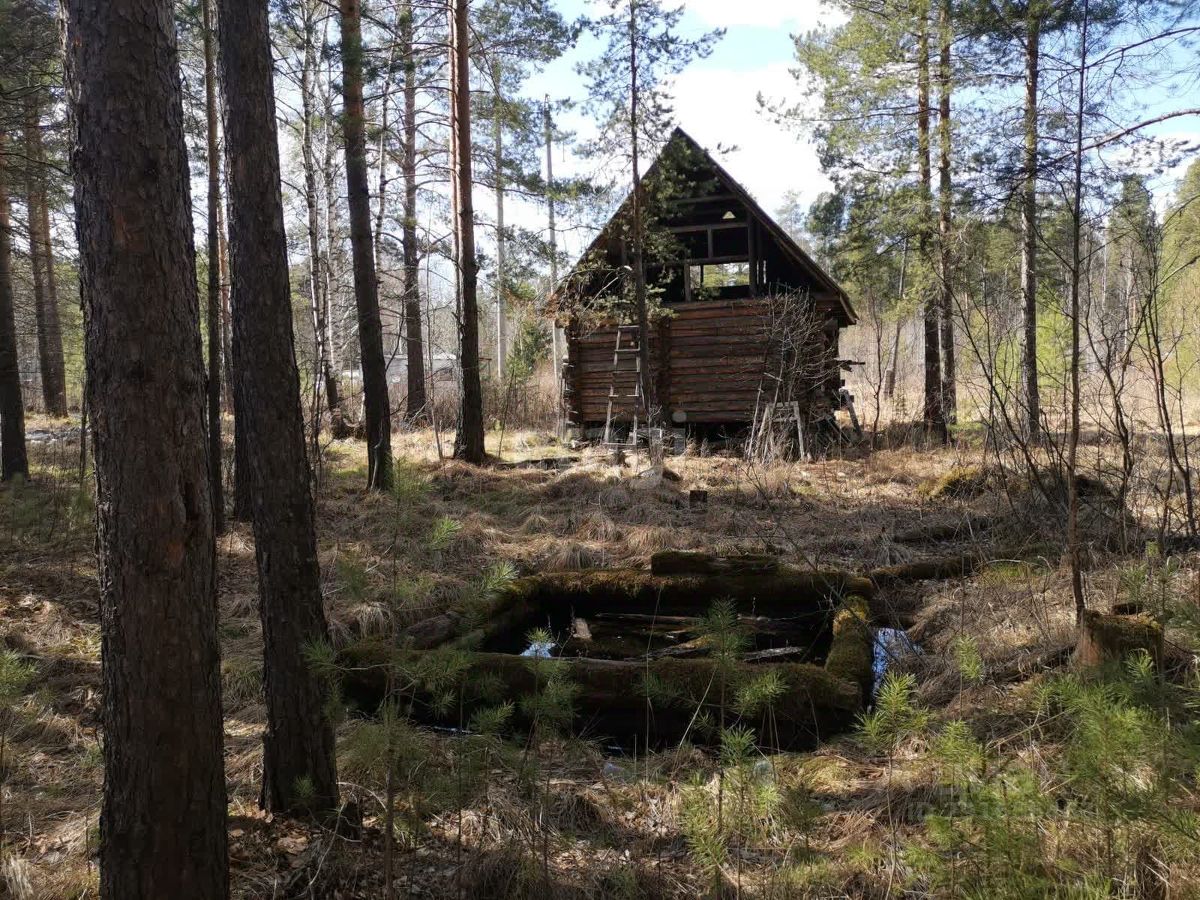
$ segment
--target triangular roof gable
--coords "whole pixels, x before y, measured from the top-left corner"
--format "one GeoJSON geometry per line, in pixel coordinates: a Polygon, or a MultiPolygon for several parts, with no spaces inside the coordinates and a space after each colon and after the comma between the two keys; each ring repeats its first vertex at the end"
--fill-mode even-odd
{"type": "MultiPolygon", "coordinates": [[[[643,177],[643,183],[652,182],[659,174],[661,162],[672,144],[681,144],[703,164],[709,167],[724,186],[772,236],[780,247],[797,264],[811,275],[816,282],[835,296],[841,305],[847,324],[857,324],[857,316],[844,289],[780,226],[762,208],[742,185],[735,180],[713,156],[680,127],[675,127],[671,136],[643,177]]],[[[632,192],[629,193],[613,215],[589,245],[573,268],[560,283],[565,284],[571,281],[585,261],[598,249],[618,220],[626,213],[632,202],[632,192]]]]}

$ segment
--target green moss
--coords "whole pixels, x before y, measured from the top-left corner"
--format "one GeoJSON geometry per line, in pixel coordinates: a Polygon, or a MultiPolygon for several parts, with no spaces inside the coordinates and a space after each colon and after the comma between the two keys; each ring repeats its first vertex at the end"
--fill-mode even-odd
{"type": "Polygon", "coordinates": [[[697,551],[666,550],[653,554],[650,562],[652,575],[713,575],[717,574],[740,575],[757,575],[774,573],[779,569],[780,563],[777,557],[766,554],[756,554],[718,555],[697,551]]]}
{"type": "Polygon", "coordinates": [[[643,612],[664,611],[667,607],[702,616],[716,599],[730,599],[741,609],[753,609],[759,614],[770,615],[774,612],[794,614],[798,606],[810,606],[852,594],[868,596],[875,591],[869,579],[838,571],[809,571],[781,567],[777,572],[759,574],[683,575],[655,575],[642,569],[610,569],[549,573],[516,579],[496,602],[495,613],[522,605],[541,611],[565,604],[582,611],[594,610],[643,612]]]}
{"type": "Polygon", "coordinates": [[[939,477],[922,482],[918,487],[918,493],[930,500],[945,499],[968,499],[982,495],[991,488],[993,481],[992,471],[983,466],[959,466],[951,469],[939,477]]]}
{"type": "Polygon", "coordinates": [[[870,611],[866,599],[860,596],[852,596],[847,598],[835,614],[833,622],[833,639],[825,664],[826,672],[856,687],[859,693],[860,701],[865,703],[870,694],[873,682],[874,643],[870,625],[870,611]]]}
{"type": "Polygon", "coordinates": [[[1036,573],[1045,569],[1044,565],[1041,561],[1002,560],[989,563],[982,569],[980,576],[981,584],[987,586],[1001,586],[1007,584],[1026,582],[1036,573]]]}
{"type": "MultiPolygon", "coordinates": [[[[485,696],[475,687],[484,684],[501,685],[503,698],[518,702],[518,722],[528,726],[520,700],[535,695],[553,667],[575,684],[576,726],[596,735],[645,738],[647,718],[645,683],[651,681],[661,687],[650,717],[652,743],[675,743],[690,733],[698,710],[714,714],[720,702],[716,663],[709,659],[664,659],[641,663],[585,659],[544,660],[536,662],[512,654],[472,652],[464,654],[464,667],[460,675],[462,709],[456,702],[438,707],[437,697],[418,696],[417,716],[454,725],[460,713],[468,719],[472,711],[498,701],[494,690],[485,696]]],[[[858,688],[821,667],[805,664],[781,664],[773,667],[786,683],[786,692],[772,707],[747,721],[763,735],[777,736],[781,747],[811,746],[825,736],[851,728],[862,705],[858,688]]],[[[395,672],[419,672],[426,654],[420,651],[398,650],[378,641],[364,641],[342,650],[339,661],[346,697],[372,711],[381,699],[389,667],[395,672]]],[[[763,666],[739,665],[726,674],[731,684],[763,673],[763,666]]]]}

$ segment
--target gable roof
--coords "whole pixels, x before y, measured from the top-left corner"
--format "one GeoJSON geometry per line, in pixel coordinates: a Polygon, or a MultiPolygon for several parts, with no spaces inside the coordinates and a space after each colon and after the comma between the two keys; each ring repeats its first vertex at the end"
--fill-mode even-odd
{"type": "MultiPolygon", "coordinates": [[[[681,145],[712,170],[722,184],[770,234],[785,254],[802,270],[809,274],[814,281],[838,300],[848,324],[857,324],[857,316],[844,289],[806,252],[792,236],[769,216],[743,186],[735,180],[715,158],[684,130],[677,126],[651,166],[643,177],[643,184],[656,178],[667,150],[672,145],[681,145]]],[[[578,261],[560,282],[560,286],[569,283],[589,257],[598,250],[616,223],[632,205],[632,192],[629,193],[613,215],[581,255],[578,261]]]]}

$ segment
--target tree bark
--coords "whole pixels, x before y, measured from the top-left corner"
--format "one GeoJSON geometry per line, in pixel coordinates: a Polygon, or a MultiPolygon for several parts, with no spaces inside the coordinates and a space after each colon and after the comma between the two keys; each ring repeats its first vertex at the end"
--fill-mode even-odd
{"type": "Polygon", "coordinates": [[[939,0],[939,121],[938,126],[939,148],[939,245],[940,343],[942,371],[941,391],[944,423],[953,424],[957,421],[957,395],[953,308],[952,259],[951,249],[952,199],[951,151],[952,147],[951,95],[952,87],[951,52],[952,29],[950,0],[939,0]]]}
{"type": "MultiPolygon", "coordinates": [[[[222,277],[222,302],[227,334],[223,338],[231,391],[232,405],[234,416],[233,430],[234,444],[234,494],[232,518],[244,522],[251,521],[253,513],[253,492],[252,475],[244,426],[246,415],[244,409],[245,401],[241,386],[241,373],[236,364],[236,339],[232,325],[229,255],[224,209],[227,207],[223,204],[218,207],[219,220],[218,229],[220,262],[222,277]]],[[[222,158],[227,186],[229,182],[228,168],[229,164],[228,154],[224,154],[222,158]]],[[[223,106],[224,92],[220,92],[222,97],[223,106]]]]}
{"type": "Polygon", "coordinates": [[[286,239],[281,196],[267,1],[222,0],[219,20],[221,65],[224,84],[237,87],[225,95],[225,124],[230,162],[230,229],[234,346],[244,400],[244,429],[253,484],[253,517],[264,645],[263,668],[268,723],[264,738],[262,805],[273,812],[327,812],[336,808],[338,797],[333,732],[326,713],[327,691],[323,678],[305,661],[306,648],[329,641],[322,601],[297,364],[295,358],[286,239]]]}
{"type": "Polygon", "coordinates": [[[72,161],[87,358],[87,404],[92,413],[97,493],[105,776],[100,825],[100,896],[112,900],[228,897],[226,811],[217,629],[215,553],[204,414],[204,378],[190,200],[173,4],[166,0],[67,0],[67,75],[73,115],[72,161]]]}
{"type": "Polygon", "coordinates": [[[39,93],[32,89],[27,105],[25,126],[28,179],[28,217],[31,264],[35,297],[35,310],[39,362],[44,409],[50,415],[62,418],[68,415],[61,325],[58,310],[57,285],[49,220],[48,201],[45,179],[45,152],[42,138],[39,93]]]}
{"type": "MultiPolygon", "coordinates": [[[[920,204],[918,230],[919,249],[923,260],[930,262],[930,235],[933,230],[932,181],[930,134],[929,9],[926,0],[917,3],[919,19],[917,26],[918,44],[917,48],[918,96],[917,100],[918,156],[920,180],[920,204]]],[[[931,291],[926,298],[924,312],[924,422],[927,429],[942,441],[946,440],[946,425],[942,400],[939,316],[940,296],[931,291]]]]}
{"type": "Polygon", "coordinates": [[[5,134],[0,130],[0,480],[6,481],[16,477],[28,478],[28,465],[25,439],[24,410],[18,360],[11,261],[12,257],[10,206],[5,173],[5,134]]]}
{"type": "Polygon", "coordinates": [[[1023,180],[1021,191],[1021,278],[1023,301],[1023,325],[1024,333],[1023,364],[1025,387],[1026,425],[1030,439],[1037,439],[1040,434],[1040,406],[1037,351],[1037,229],[1038,113],[1038,92],[1040,57],[1040,18],[1034,4],[1030,2],[1026,30],[1023,180]]]}
{"type": "Polygon", "coordinates": [[[24,127],[25,143],[26,195],[29,255],[39,372],[41,387],[43,408],[48,414],[53,401],[48,376],[48,349],[46,343],[45,310],[45,285],[44,264],[42,252],[43,239],[40,229],[39,195],[34,167],[35,152],[33,135],[39,127],[36,105],[32,91],[25,104],[25,118],[24,127]]]}
{"type": "MultiPolygon", "coordinates": [[[[344,257],[339,241],[339,215],[337,181],[335,172],[336,152],[334,136],[334,124],[337,118],[334,106],[332,83],[333,79],[331,60],[327,65],[324,82],[318,81],[316,86],[321,103],[323,124],[321,163],[325,236],[324,294],[326,301],[327,323],[326,346],[330,356],[330,364],[335,374],[340,395],[340,378],[343,348],[338,342],[339,333],[344,335],[346,310],[339,310],[340,283],[335,278],[334,267],[342,265],[344,257]]],[[[328,37],[326,29],[322,36],[322,47],[328,47],[328,37]]]]}
{"type": "MultiPolygon", "coordinates": [[[[884,381],[883,390],[884,397],[890,402],[894,399],[896,383],[898,374],[899,354],[902,325],[902,320],[898,315],[893,335],[890,360],[884,381]]],[[[903,245],[897,295],[897,305],[902,306],[904,300],[909,250],[909,238],[905,236],[903,245]]]]}
{"type": "Polygon", "coordinates": [[[315,7],[307,3],[304,8],[304,43],[301,73],[302,137],[301,144],[307,224],[310,299],[317,359],[317,377],[322,379],[327,406],[331,420],[331,432],[336,439],[349,435],[340,404],[340,392],[332,361],[328,324],[329,306],[327,269],[330,263],[320,244],[320,226],[318,210],[318,191],[313,141],[314,97],[312,80],[316,76],[315,7]]]}
{"type": "Polygon", "coordinates": [[[387,203],[387,190],[389,184],[387,142],[391,128],[390,117],[390,108],[395,54],[397,47],[397,25],[393,23],[387,30],[391,37],[386,64],[384,68],[384,79],[379,95],[379,134],[376,151],[378,168],[377,183],[377,201],[375,213],[372,242],[375,264],[377,272],[382,266],[383,246],[383,227],[386,219],[387,203]]]}
{"type": "Polygon", "coordinates": [[[451,21],[451,98],[453,117],[451,138],[455,148],[454,189],[456,200],[456,229],[459,253],[457,263],[462,312],[459,321],[462,388],[460,420],[455,442],[455,457],[476,465],[482,464],[485,458],[482,395],[480,376],[478,302],[477,294],[478,266],[475,249],[474,229],[469,52],[468,0],[454,0],[451,21]]]}
{"type": "MultiPolygon", "coordinates": [[[[221,342],[222,364],[225,375],[222,384],[223,403],[226,410],[231,411],[234,405],[232,385],[232,329],[230,303],[230,283],[228,267],[228,249],[226,236],[225,203],[221,202],[217,208],[218,268],[221,296],[221,342]]],[[[220,109],[220,85],[218,81],[217,88],[218,100],[217,105],[220,109]]]]}
{"type": "Polygon", "coordinates": [[[218,221],[221,203],[220,164],[217,127],[216,66],[211,0],[202,0],[204,68],[207,139],[207,166],[208,184],[207,207],[207,295],[206,300],[207,352],[207,400],[210,478],[215,533],[220,534],[224,529],[224,503],[222,469],[223,451],[221,409],[222,299],[221,295],[220,248],[218,221]]]}
{"type": "MultiPolygon", "coordinates": [[[[644,216],[639,151],[639,106],[637,25],[635,0],[631,0],[629,26],[630,58],[630,115],[629,122],[631,146],[633,261],[636,315],[639,332],[639,357],[641,372],[641,387],[647,418],[658,418],[655,382],[650,366],[650,338],[644,250],[645,238],[644,216]]],[[[631,437],[636,446],[636,434],[631,437]]],[[[685,271],[685,279],[690,275],[685,271]]]]}
{"type": "Polygon", "coordinates": [[[400,47],[404,68],[404,122],[402,176],[404,183],[404,203],[402,231],[404,275],[404,310],[407,372],[407,392],[406,415],[410,421],[417,422],[428,418],[425,378],[419,274],[419,250],[417,240],[417,182],[416,63],[413,30],[413,5],[406,0],[400,14],[400,47]]]}
{"type": "Polygon", "coordinates": [[[343,126],[346,155],[346,171],[353,263],[368,451],[368,486],[374,489],[387,490],[392,482],[390,407],[372,236],[364,121],[363,82],[363,56],[360,0],[339,0],[342,35],[341,51],[343,70],[343,126]]]}
{"type": "Polygon", "coordinates": [[[1082,576],[1082,552],[1079,528],[1079,493],[1077,461],[1081,427],[1080,416],[1081,393],[1080,376],[1081,354],[1081,301],[1082,255],[1081,251],[1083,175],[1083,142],[1088,56],[1089,2],[1083,1],[1075,128],[1072,214],[1071,225],[1072,243],[1070,291],[1071,349],[1070,378],[1070,423],[1066,462],[1068,481],[1068,549],[1077,625],[1082,627],[1086,610],[1082,576]]]}
{"type": "Polygon", "coordinates": [[[498,385],[503,383],[505,374],[507,338],[506,281],[506,252],[503,157],[503,130],[501,84],[502,74],[497,61],[493,66],[493,77],[495,88],[493,116],[493,162],[496,209],[496,376],[498,385]]]}
{"type": "MultiPolygon", "coordinates": [[[[548,236],[550,255],[549,265],[550,279],[548,302],[553,303],[554,292],[558,282],[556,217],[553,168],[553,129],[549,99],[547,95],[544,104],[544,121],[546,160],[548,236]]],[[[561,437],[563,433],[563,405],[562,354],[560,329],[558,323],[558,310],[554,309],[551,324],[556,432],[561,437]]]]}

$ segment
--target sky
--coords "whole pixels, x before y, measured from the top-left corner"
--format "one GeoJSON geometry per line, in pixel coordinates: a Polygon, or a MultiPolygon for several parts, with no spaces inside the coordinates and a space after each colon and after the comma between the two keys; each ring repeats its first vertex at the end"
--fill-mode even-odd
{"type": "MultiPolygon", "coordinates": [[[[807,136],[770,119],[757,102],[760,93],[770,100],[806,104],[814,113],[818,110],[803,95],[803,86],[794,73],[794,35],[819,27],[841,24],[841,14],[817,0],[683,0],[684,14],[679,31],[684,37],[695,37],[716,27],[727,30],[709,58],[693,61],[672,86],[676,122],[712,153],[752,194],[768,212],[776,213],[788,194],[795,194],[804,209],[831,185],[819,166],[815,148],[807,136]]],[[[584,97],[584,85],[574,69],[578,62],[595,56],[600,48],[594,38],[584,37],[577,48],[532,77],[526,89],[530,97],[584,97]]],[[[1125,111],[1130,122],[1191,103],[1185,102],[1197,89],[1200,78],[1162,85],[1151,82],[1125,99],[1135,107],[1125,111]]],[[[1191,140],[1193,146],[1200,145],[1200,117],[1171,120],[1146,133],[1191,140]]],[[[1157,205],[1164,209],[1172,198],[1174,185],[1191,157],[1151,179],[1157,205]]],[[[566,18],[604,14],[606,4],[580,0],[558,0],[558,7],[566,18]]],[[[1188,70],[1194,49],[1181,45],[1167,48],[1164,68],[1188,70]]],[[[563,148],[556,156],[556,175],[576,174],[583,164],[563,148]]],[[[559,124],[586,137],[592,124],[578,112],[559,124]]],[[[1122,166],[1123,148],[1114,147],[1104,153],[1111,165],[1122,166]]],[[[564,235],[564,250],[579,252],[585,241],[564,235]]],[[[1129,161],[1131,168],[1150,174],[1152,163],[1129,161]]]]}
{"type": "MultiPolygon", "coordinates": [[[[758,93],[772,100],[801,101],[803,89],[790,70],[794,63],[792,35],[805,32],[822,23],[836,23],[832,12],[815,0],[685,0],[680,35],[693,38],[717,27],[727,31],[708,58],[692,62],[672,85],[676,123],[713,154],[769,212],[777,210],[788,192],[795,192],[805,206],[831,185],[821,172],[814,147],[805,137],[774,122],[759,108],[758,93]]],[[[598,43],[586,37],[575,50],[530,78],[527,95],[583,98],[584,84],[574,70],[577,63],[597,55],[598,43]]],[[[561,0],[558,7],[565,17],[602,14],[602,5],[584,0],[561,0]]],[[[557,154],[555,176],[570,174],[579,163],[564,151],[557,154]]],[[[590,126],[586,118],[578,114],[559,124],[586,136],[590,126]]]]}

